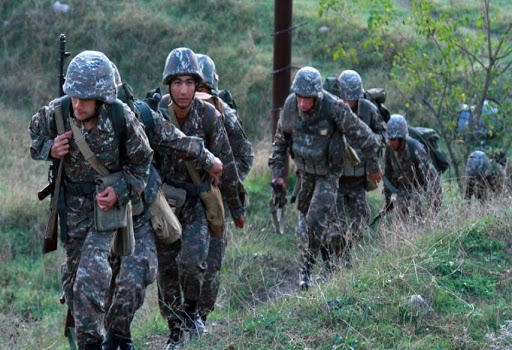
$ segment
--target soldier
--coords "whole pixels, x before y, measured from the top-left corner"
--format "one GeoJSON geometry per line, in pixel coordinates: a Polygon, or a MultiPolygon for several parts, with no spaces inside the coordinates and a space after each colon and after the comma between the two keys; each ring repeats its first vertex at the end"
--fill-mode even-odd
{"type": "MultiPolygon", "coordinates": [[[[375,189],[376,185],[367,180],[369,174],[366,162],[362,161],[357,165],[344,167],[339,181],[339,185],[337,203],[342,226],[347,228],[346,239],[349,245],[361,239],[362,237],[364,226],[368,221],[370,217],[370,208],[366,196],[366,191],[375,189]],[[349,226],[345,221],[347,211],[350,218],[349,226]]],[[[376,106],[371,102],[363,97],[363,89],[361,77],[355,70],[345,70],[339,75],[338,80],[340,84],[340,92],[339,96],[351,109],[378,137],[380,144],[378,152],[374,154],[374,159],[380,159],[385,143],[385,139],[386,125],[381,116],[376,106]]],[[[361,157],[361,151],[357,145],[353,145],[356,152],[361,157]]]]}
{"type": "Polygon", "coordinates": [[[347,105],[333,95],[322,89],[322,78],[318,70],[312,67],[303,67],[296,74],[291,87],[292,92],[287,98],[280,116],[269,160],[269,166],[272,172],[272,182],[285,190],[285,162],[291,153],[302,183],[297,201],[301,219],[297,232],[303,232],[300,228],[301,224],[305,225],[307,237],[299,238],[303,265],[301,269],[299,286],[303,289],[308,289],[311,282],[311,271],[317,255],[328,246],[326,239],[330,219],[336,218],[336,198],[341,164],[337,163],[343,157],[335,149],[339,143],[339,138],[334,138],[335,134],[346,136],[351,144],[357,144],[362,150],[363,160],[367,160],[371,179],[377,184],[381,178],[381,171],[378,163],[374,156],[378,148],[378,142],[372,131],[357,116],[352,113],[347,105]]]}
{"type": "Polygon", "coordinates": [[[442,190],[440,182],[440,176],[423,145],[418,141],[409,136],[407,122],[403,116],[398,114],[392,114],[387,124],[387,144],[385,152],[385,165],[384,176],[389,180],[390,186],[385,183],[384,190],[386,205],[386,211],[393,209],[394,205],[398,205],[399,215],[404,219],[411,218],[416,219],[422,217],[424,205],[431,205],[435,212],[439,209],[442,199],[442,190]],[[396,194],[396,201],[392,201],[392,194],[396,194]]]}
{"type": "Polygon", "coordinates": [[[506,164],[506,160],[503,162],[503,155],[497,160],[491,159],[482,151],[477,150],[471,153],[467,160],[465,169],[466,181],[466,186],[464,198],[465,199],[470,201],[473,196],[482,202],[490,198],[491,194],[500,194],[504,189],[504,182],[506,175],[505,169],[502,164],[506,164]],[[499,162],[501,159],[502,163],[499,162]]]}
{"type": "MultiPolygon", "coordinates": [[[[161,178],[152,164],[150,171],[149,180],[143,194],[144,214],[133,218],[134,224],[135,246],[134,253],[129,256],[121,256],[113,253],[109,259],[113,271],[105,320],[107,335],[103,345],[103,350],[128,350],[133,348],[130,329],[135,313],[144,303],[146,287],[155,281],[157,266],[157,260],[155,242],[155,232],[150,224],[148,206],[155,201],[156,194],[161,185],[161,178]]],[[[112,63],[116,79],[118,97],[128,104],[143,124],[151,146],[157,152],[164,153],[172,153],[183,159],[197,160],[213,178],[220,177],[222,166],[221,161],[205,148],[203,140],[197,137],[187,137],[169,121],[164,119],[161,114],[153,111],[148,106],[142,111],[141,101],[134,101],[130,86],[122,81],[117,67],[112,63]],[[148,116],[141,116],[145,112],[149,112],[148,116]]]]}
{"type": "MultiPolygon", "coordinates": [[[[106,300],[112,273],[108,258],[110,254],[113,236],[118,229],[103,231],[95,222],[95,210],[107,213],[115,207],[124,206],[131,200],[137,202],[146,184],[153,153],[142,127],[130,109],[116,100],[116,89],[113,70],[110,61],[103,53],[96,51],[83,51],[72,59],[68,67],[63,89],[66,96],[50,102],[48,106],[42,107],[32,118],[29,129],[32,142],[30,151],[33,160],[60,160],[63,164],[63,195],[58,206],[62,241],[66,254],[66,261],[61,268],[63,289],[66,301],[75,319],[76,334],[80,349],[101,349],[106,300]],[[72,122],[76,126],[96,158],[109,171],[120,175],[119,180],[99,193],[95,193],[98,173],[88,160],[83,156],[71,129],[72,122]],[[126,130],[123,138],[115,126],[113,110],[121,110],[121,124],[126,130]],[[65,132],[59,135],[56,129],[56,120],[62,110],[65,132]],[[64,108],[66,101],[68,108],[64,108]]],[[[134,208],[134,216],[140,215],[134,208]]]]}
{"type": "MultiPolygon", "coordinates": [[[[199,196],[212,186],[207,174],[197,167],[187,168],[190,163],[185,163],[170,154],[161,163],[158,169],[163,180],[172,190],[174,194],[184,196],[184,200],[176,212],[182,226],[182,241],[175,244],[166,245],[157,243],[159,300],[160,312],[167,321],[170,331],[167,349],[174,349],[182,344],[184,331],[188,331],[191,336],[196,336],[207,332],[198,311],[201,290],[207,268],[207,259],[211,235],[219,234],[213,232],[211,218],[207,218],[205,204],[199,196]],[[190,174],[196,171],[200,174],[201,184],[196,184],[190,174]]],[[[210,104],[194,97],[198,84],[203,80],[201,72],[194,52],[188,48],[176,48],[171,51],[167,57],[165,64],[162,83],[169,87],[170,102],[167,107],[159,109],[187,135],[202,137],[207,148],[223,162],[223,172],[220,184],[220,189],[236,226],[242,228],[246,219],[245,208],[239,195],[241,185],[233,155],[220,113],[210,104]]],[[[214,218],[224,220],[223,213],[221,218],[214,218]]]]}
{"type": "MultiPolygon", "coordinates": [[[[238,174],[242,182],[246,178],[252,166],[254,156],[252,150],[252,145],[245,133],[238,113],[219,97],[216,95],[218,91],[218,76],[216,70],[214,61],[207,55],[201,54],[196,54],[198,61],[204,80],[198,84],[196,97],[211,103],[219,111],[222,116],[235,161],[238,174]]],[[[207,316],[213,311],[217,297],[220,283],[220,274],[225,254],[227,239],[227,232],[225,232],[222,237],[211,237],[207,261],[207,269],[204,280],[199,303],[199,312],[203,322],[206,322],[207,316]]],[[[239,191],[241,200],[245,202],[246,191],[242,186],[239,191]]],[[[223,204],[227,206],[225,199],[223,204]]]]}

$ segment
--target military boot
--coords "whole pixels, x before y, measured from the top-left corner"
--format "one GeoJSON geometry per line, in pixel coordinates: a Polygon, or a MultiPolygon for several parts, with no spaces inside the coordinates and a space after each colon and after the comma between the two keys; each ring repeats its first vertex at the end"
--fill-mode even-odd
{"type": "Polygon", "coordinates": [[[301,269],[300,273],[299,286],[301,290],[305,290],[306,292],[309,288],[311,283],[311,264],[307,261],[301,269]]]}
{"type": "Polygon", "coordinates": [[[183,318],[185,324],[185,328],[189,333],[190,337],[197,337],[209,333],[203,322],[198,312],[198,301],[191,301],[185,300],[185,306],[184,304],[185,313],[183,318]]]}
{"type": "Polygon", "coordinates": [[[79,347],[80,350],[102,350],[102,342],[96,342],[98,343],[88,344],[80,344],[79,347]]]}
{"type": "Polygon", "coordinates": [[[169,338],[167,342],[166,350],[179,350],[183,346],[184,338],[184,332],[181,320],[168,320],[168,324],[170,332],[169,338]]]}
{"type": "Polygon", "coordinates": [[[118,339],[115,334],[113,329],[109,329],[107,333],[106,337],[103,343],[102,344],[102,350],[117,350],[119,345],[118,339]]]}
{"type": "Polygon", "coordinates": [[[119,350],[134,350],[133,342],[130,340],[121,340],[119,344],[119,350]]]}
{"type": "Polygon", "coordinates": [[[131,335],[131,334],[130,330],[127,334],[123,334],[117,333],[117,337],[119,345],[119,350],[133,350],[134,348],[131,335]]]}

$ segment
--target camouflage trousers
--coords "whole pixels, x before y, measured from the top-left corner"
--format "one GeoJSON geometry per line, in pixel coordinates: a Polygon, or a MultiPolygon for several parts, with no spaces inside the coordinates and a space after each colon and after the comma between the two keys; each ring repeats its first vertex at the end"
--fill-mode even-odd
{"type": "Polygon", "coordinates": [[[365,227],[370,217],[370,208],[367,201],[365,185],[366,181],[366,176],[360,177],[350,177],[350,181],[346,181],[343,177],[340,179],[337,200],[338,213],[340,220],[340,225],[346,229],[346,240],[351,244],[356,242],[362,239],[365,227]]]}
{"type": "Polygon", "coordinates": [[[84,238],[80,237],[69,237],[63,244],[66,251],[66,261],[61,267],[61,280],[66,302],[74,317],[77,341],[81,344],[89,344],[103,341],[103,327],[105,312],[105,304],[112,274],[108,258],[110,254],[113,232],[98,232],[91,229],[84,238]]]}
{"type": "Polygon", "coordinates": [[[207,269],[205,274],[199,302],[199,314],[204,322],[207,318],[207,317],[214,309],[220,286],[220,275],[225,255],[227,239],[225,233],[224,237],[211,237],[210,242],[207,260],[207,269]]]}
{"type": "Polygon", "coordinates": [[[66,261],[61,266],[61,283],[66,302],[74,317],[76,337],[79,344],[89,344],[103,341],[103,330],[105,311],[105,304],[112,274],[111,268],[108,259],[111,253],[111,244],[114,231],[99,232],[95,229],[94,220],[94,195],[92,191],[87,193],[74,193],[66,187],[64,199],[65,212],[59,212],[61,223],[65,229],[61,226],[62,243],[66,253],[66,261]]]}
{"type": "Polygon", "coordinates": [[[182,239],[172,244],[164,244],[157,240],[158,271],[158,283],[159,305],[161,315],[168,321],[179,320],[184,310],[184,302],[191,302],[198,304],[207,267],[207,262],[210,240],[210,234],[205,210],[198,196],[192,197],[186,201],[178,217],[182,226],[182,239]]]}
{"type": "Polygon", "coordinates": [[[149,222],[145,221],[143,225],[135,228],[135,249],[133,254],[129,256],[122,256],[112,255],[109,260],[112,268],[112,280],[108,297],[105,320],[105,329],[114,329],[118,335],[125,335],[129,340],[130,336],[130,327],[137,310],[143,305],[147,286],[155,281],[157,270],[157,260],[155,242],[155,234],[149,222]]]}
{"type": "Polygon", "coordinates": [[[324,176],[319,176],[308,174],[301,174],[302,180],[301,189],[298,195],[298,200],[299,220],[296,231],[298,237],[300,254],[303,262],[309,266],[314,264],[316,257],[321,253],[323,260],[329,260],[329,254],[332,235],[340,232],[333,232],[333,227],[340,227],[337,223],[336,196],[338,188],[338,177],[330,175],[324,176]]]}

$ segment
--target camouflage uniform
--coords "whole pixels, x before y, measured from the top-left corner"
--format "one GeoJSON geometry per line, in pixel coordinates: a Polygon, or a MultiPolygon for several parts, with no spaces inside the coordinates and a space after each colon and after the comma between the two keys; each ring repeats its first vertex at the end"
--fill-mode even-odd
{"type": "MultiPolygon", "coordinates": [[[[351,242],[351,238],[357,240],[362,238],[363,225],[368,222],[370,215],[370,208],[366,196],[366,181],[369,173],[366,167],[366,162],[363,161],[358,165],[351,167],[344,167],[340,178],[337,203],[342,226],[347,228],[347,235],[354,236],[346,238],[351,242]],[[350,219],[350,225],[347,227],[346,220],[346,212],[348,212],[350,219]]],[[[352,110],[379,138],[381,143],[381,147],[374,157],[379,160],[385,143],[385,138],[386,126],[377,108],[373,103],[366,99],[362,98],[363,90],[361,79],[357,72],[350,70],[346,70],[341,73],[338,79],[340,83],[341,89],[339,97],[343,100],[348,101],[355,101],[356,104],[352,110]]],[[[361,151],[355,144],[353,147],[360,157],[362,156],[361,151]]]]}
{"type": "Polygon", "coordinates": [[[390,208],[397,206],[399,214],[403,219],[410,217],[415,219],[420,218],[425,214],[423,206],[431,205],[435,212],[440,207],[442,199],[442,190],[440,182],[440,176],[423,145],[418,141],[408,136],[406,120],[400,115],[392,115],[387,125],[389,139],[397,138],[402,139],[405,144],[403,151],[395,151],[387,144],[385,152],[385,164],[384,175],[397,190],[396,199],[392,204],[392,198],[393,190],[384,185],[384,191],[386,202],[386,206],[390,208]],[[400,127],[400,131],[396,132],[395,124],[400,127]]]}
{"type": "MultiPolygon", "coordinates": [[[[84,157],[74,142],[70,142],[70,152],[62,159],[64,168],[63,185],[63,197],[59,204],[59,212],[63,245],[66,252],[66,263],[61,266],[62,284],[66,301],[73,314],[75,321],[77,339],[81,347],[87,344],[90,349],[100,349],[101,345],[106,302],[112,273],[108,260],[111,250],[111,244],[114,231],[96,231],[94,220],[95,182],[99,175],[84,157]]],[[[84,51],[73,59],[69,65],[64,86],[64,92],[73,98],[102,100],[103,104],[99,104],[97,125],[89,131],[82,127],[81,131],[91,149],[99,160],[112,172],[123,171],[123,180],[113,186],[119,203],[123,204],[131,200],[137,201],[145,187],[153,152],[142,127],[131,110],[125,104],[124,111],[126,130],[125,146],[119,145],[120,141],[108,116],[113,103],[121,103],[115,101],[115,87],[112,68],[108,59],[103,54],[93,51],[84,51]],[[120,159],[120,146],[125,149],[126,159],[120,159]]],[[[50,154],[57,133],[55,119],[55,102],[51,101],[49,105],[42,108],[32,118],[29,129],[32,142],[30,151],[33,159],[42,160],[52,160],[50,154]]],[[[65,129],[70,130],[69,118],[65,114],[64,119],[65,129]]]]}
{"type": "MultiPolygon", "coordinates": [[[[205,101],[211,103],[222,115],[226,131],[236,164],[238,175],[242,181],[246,178],[252,166],[254,156],[252,150],[252,145],[245,133],[238,113],[219,97],[215,95],[218,90],[217,81],[217,76],[214,62],[209,56],[205,55],[197,54],[199,65],[203,74],[204,82],[209,89],[210,93],[202,92],[197,92],[195,96],[205,101]]],[[[211,237],[207,261],[207,269],[204,280],[199,303],[199,313],[205,322],[208,315],[213,311],[217,297],[220,285],[220,271],[222,267],[225,255],[227,240],[227,231],[222,237],[211,237]]],[[[240,187],[240,196],[245,197],[245,189],[240,187]]],[[[228,213],[226,213],[226,222],[228,219],[228,213]]],[[[224,201],[225,208],[227,206],[226,200],[224,201]]]]}
{"type": "MultiPolygon", "coordinates": [[[[211,182],[209,175],[204,171],[196,166],[203,183],[200,187],[193,184],[184,162],[173,154],[169,154],[160,162],[158,170],[164,182],[169,185],[187,191],[186,199],[182,207],[177,209],[177,214],[182,226],[182,240],[171,244],[164,244],[157,242],[159,302],[161,314],[168,322],[171,333],[168,344],[170,345],[182,338],[182,322],[188,331],[200,333],[205,330],[198,313],[198,305],[207,267],[207,260],[210,242],[210,234],[204,206],[198,194],[209,187],[211,182]]],[[[210,104],[194,98],[191,103],[189,111],[180,128],[186,135],[199,137],[204,140],[206,148],[223,162],[223,171],[220,188],[232,217],[237,220],[245,215],[245,208],[240,198],[238,189],[242,186],[237,173],[236,165],[220,113],[210,104]]],[[[180,48],[174,50],[168,55],[163,75],[163,85],[170,85],[174,76],[185,75],[193,76],[198,83],[202,79],[195,55],[190,49],[180,48]]],[[[173,108],[172,103],[168,107],[160,109],[167,119],[171,119],[169,110],[173,108]]]]}
{"type": "Polygon", "coordinates": [[[319,252],[326,249],[328,245],[327,239],[329,220],[336,217],[336,196],[340,171],[333,164],[342,156],[331,151],[331,140],[336,130],[347,136],[349,143],[359,145],[362,150],[363,159],[367,160],[370,173],[378,172],[379,167],[373,156],[378,148],[378,143],[372,131],[356,116],[352,113],[347,105],[333,95],[323,90],[320,73],[312,67],[305,67],[298,71],[292,85],[292,93],[287,98],[280,116],[269,161],[273,179],[286,177],[284,165],[288,156],[292,155],[302,182],[297,202],[299,211],[304,218],[308,240],[308,248],[300,252],[304,265],[301,272],[301,287],[305,288],[309,286],[310,271],[319,252]],[[302,112],[297,106],[297,96],[315,98],[315,105],[309,112],[302,112]]]}
{"type": "Polygon", "coordinates": [[[466,182],[467,180],[464,198],[469,201],[473,196],[482,202],[488,199],[493,194],[501,194],[505,187],[504,184],[506,173],[503,166],[493,159],[489,159],[485,153],[481,151],[473,151],[467,159],[465,170],[466,182]]]}
{"type": "MultiPolygon", "coordinates": [[[[135,241],[135,250],[131,256],[111,256],[110,261],[113,272],[108,305],[105,321],[105,327],[108,331],[106,340],[102,350],[117,349],[118,344],[123,349],[126,344],[131,342],[130,326],[136,312],[144,303],[146,287],[155,281],[157,266],[157,258],[155,242],[155,233],[148,220],[147,206],[155,200],[158,191],[162,183],[156,168],[151,166],[149,180],[144,192],[145,213],[134,219],[135,241]]],[[[165,153],[171,152],[185,159],[193,160],[197,159],[208,166],[212,163],[214,156],[204,146],[203,140],[196,137],[187,137],[169,121],[164,119],[160,113],[156,113],[146,105],[144,110],[148,115],[142,116],[143,101],[139,100],[134,104],[131,88],[127,83],[122,83],[118,90],[126,93],[117,96],[129,105],[143,124],[151,146],[156,152],[165,153]]]]}

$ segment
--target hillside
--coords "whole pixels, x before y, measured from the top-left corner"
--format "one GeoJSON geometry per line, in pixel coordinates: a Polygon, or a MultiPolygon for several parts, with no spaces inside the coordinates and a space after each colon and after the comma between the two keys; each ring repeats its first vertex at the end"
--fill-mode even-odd
{"type": "MultiPolygon", "coordinates": [[[[434,219],[411,225],[397,222],[392,214],[384,217],[353,252],[353,267],[326,276],[320,267],[315,272],[315,284],[307,293],[298,290],[298,260],[294,230],[298,215],[294,204],[286,207],[286,231],[283,236],[274,233],[268,209],[270,176],[266,164],[270,146],[270,134],[273,8],[273,1],[226,0],[73,2],[69,13],[55,13],[51,8],[53,1],[0,2],[0,16],[3,25],[0,70],[7,73],[0,83],[0,147],[3,151],[0,157],[0,349],[68,349],[63,333],[64,307],[57,301],[61,293],[59,270],[65,255],[61,246],[57,252],[43,256],[39,251],[48,203],[38,201],[34,193],[46,184],[47,164],[31,160],[28,151],[29,140],[26,130],[30,116],[57,93],[58,34],[67,34],[68,49],[72,54],[91,48],[105,51],[116,63],[123,75],[135,88],[139,96],[159,85],[165,57],[174,46],[189,46],[198,52],[208,53],[216,60],[221,86],[231,89],[239,103],[246,128],[255,147],[255,166],[245,183],[250,197],[248,226],[241,231],[230,226],[229,243],[218,303],[208,322],[210,333],[206,338],[187,344],[186,349],[504,349],[512,347],[511,325],[512,315],[511,275],[512,227],[509,190],[486,204],[463,202],[450,171],[443,179],[444,201],[440,212],[434,219]],[[413,301],[424,300],[423,307],[413,301]]],[[[368,34],[365,9],[356,17],[348,19],[331,14],[318,17],[318,2],[309,0],[294,0],[293,69],[307,64],[317,66],[325,76],[334,75],[347,66],[361,71],[366,87],[381,86],[390,91],[387,104],[394,111],[404,107],[387,77],[392,64],[390,53],[400,47],[397,33],[390,33],[388,51],[380,52],[359,45],[368,34]],[[332,51],[341,42],[350,43],[351,59],[332,59],[332,51]]],[[[136,349],[162,349],[167,337],[167,327],[158,311],[155,284],[149,288],[146,302],[132,323],[136,349]]],[[[380,189],[369,193],[373,215],[384,205],[380,189]]],[[[411,1],[397,1],[402,12],[410,9],[411,1]]],[[[506,14],[510,5],[505,1],[496,1],[506,14]]]]}

